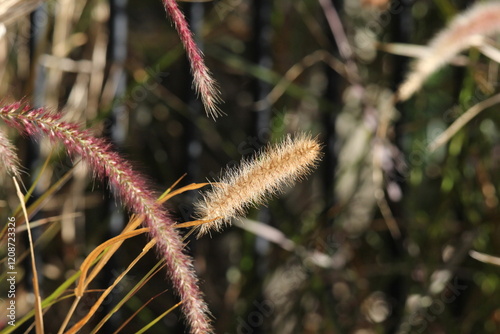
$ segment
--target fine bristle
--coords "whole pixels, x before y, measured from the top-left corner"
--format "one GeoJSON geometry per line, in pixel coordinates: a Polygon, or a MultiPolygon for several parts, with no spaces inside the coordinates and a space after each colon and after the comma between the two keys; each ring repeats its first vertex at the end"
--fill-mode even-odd
{"type": "Polygon", "coordinates": [[[212,230],[219,231],[225,224],[229,224],[231,219],[243,215],[248,207],[252,205],[262,204],[268,196],[282,192],[285,186],[290,185],[309,173],[319,160],[321,156],[321,146],[317,140],[307,135],[298,135],[293,139],[289,137],[279,144],[266,147],[262,152],[250,160],[244,160],[238,168],[227,170],[219,182],[215,183],[210,191],[203,194],[203,198],[195,204],[196,218],[202,220],[211,221],[201,225],[198,236],[202,236],[212,230]]]}

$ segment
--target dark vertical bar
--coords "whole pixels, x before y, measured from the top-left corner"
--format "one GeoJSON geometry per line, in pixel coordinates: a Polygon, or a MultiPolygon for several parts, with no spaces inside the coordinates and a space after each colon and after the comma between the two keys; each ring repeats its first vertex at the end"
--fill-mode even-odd
{"type": "MultiPolygon", "coordinates": [[[[397,333],[404,315],[405,306],[407,291],[407,276],[403,274],[395,274],[388,286],[387,291],[387,295],[392,301],[393,310],[387,321],[386,333],[397,333]]],[[[392,1],[390,9],[390,14],[393,18],[392,22],[394,22],[392,26],[393,39],[395,43],[409,43],[411,40],[411,35],[413,27],[412,8],[413,0],[405,0],[401,1],[392,1]]],[[[394,76],[392,81],[394,90],[401,84],[404,79],[404,75],[408,67],[408,58],[394,55],[394,76]]],[[[398,262],[402,261],[405,253],[403,243],[404,238],[400,238],[396,240],[387,233],[386,240],[394,261],[398,262]]],[[[401,149],[402,134],[399,130],[399,124],[405,124],[404,116],[406,113],[402,112],[402,116],[395,125],[395,142],[401,149]]],[[[394,216],[404,219],[404,210],[398,202],[396,205],[391,205],[394,216]]],[[[402,175],[398,175],[398,182],[404,194],[405,184],[404,179],[402,175]]],[[[405,232],[403,228],[401,231],[404,236],[405,232]]],[[[397,106],[400,111],[401,106],[397,106]]]]}
{"type": "MultiPolygon", "coordinates": [[[[336,203],[334,187],[335,183],[334,177],[337,166],[337,152],[335,148],[337,139],[335,128],[337,117],[335,110],[342,110],[342,90],[345,79],[330,67],[325,64],[323,66],[327,81],[326,88],[322,96],[336,108],[325,108],[322,113],[323,135],[324,146],[323,150],[324,154],[322,161],[324,167],[322,175],[323,195],[325,202],[325,208],[324,217],[322,222],[327,231],[334,225],[334,217],[329,215],[330,210],[336,203]]],[[[323,28],[332,46],[337,48],[337,44],[325,16],[323,14],[323,28]]],[[[332,0],[333,5],[340,16],[342,15],[343,0],[332,0]]],[[[325,312],[331,311],[327,315],[332,319],[331,323],[336,323],[337,315],[332,312],[330,307],[326,307],[325,312]]],[[[333,283],[331,280],[326,280],[323,287],[324,291],[332,291],[333,283]]],[[[322,299],[325,304],[332,301],[329,299],[322,299]]],[[[341,53],[337,49],[335,53],[341,53]]]]}
{"type": "MultiPolygon", "coordinates": [[[[322,119],[324,128],[325,142],[324,155],[322,163],[325,166],[323,176],[323,189],[325,201],[325,208],[330,208],[335,204],[334,191],[334,172],[337,167],[337,158],[335,148],[336,137],[335,130],[335,126],[337,114],[329,108],[322,114],[322,119]]],[[[343,78],[329,66],[324,65],[325,72],[327,79],[327,85],[324,94],[324,98],[328,100],[340,110],[341,106],[341,94],[340,89],[343,78]]],[[[332,34],[326,18],[323,18],[323,25],[326,33],[333,46],[337,46],[332,34]]],[[[340,16],[343,5],[343,1],[339,0],[331,0],[340,16]]],[[[327,216],[326,219],[327,226],[333,225],[333,219],[327,216]]]]}
{"type": "MultiPolygon", "coordinates": [[[[254,33],[253,50],[254,48],[253,60],[260,68],[271,69],[273,65],[272,54],[272,30],[271,19],[273,2],[270,0],[253,0],[254,8],[254,33]]],[[[260,146],[264,146],[269,140],[272,134],[271,123],[272,112],[270,104],[266,98],[272,88],[270,84],[261,80],[255,79],[253,83],[253,89],[254,101],[257,101],[253,116],[254,130],[260,146]]],[[[256,263],[255,273],[258,280],[263,282],[269,266],[269,259],[268,255],[270,247],[270,242],[258,236],[255,241],[256,263]]],[[[259,209],[258,220],[263,223],[271,224],[271,217],[269,208],[263,207],[259,209]]],[[[253,333],[265,333],[264,325],[253,328],[253,333]]],[[[264,298],[262,295],[257,298],[264,298]]]]}
{"type": "MultiPolygon", "coordinates": [[[[116,98],[120,101],[126,91],[127,82],[124,68],[124,64],[127,54],[128,20],[126,10],[127,0],[111,0],[110,5],[110,19],[109,60],[117,70],[118,82],[116,93],[116,98]]],[[[122,103],[112,105],[112,119],[110,135],[113,142],[119,146],[123,145],[125,141],[127,130],[127,120],[128,116],[126,106],[122,103]]]]}
{"type": "MultiPolygon", "coordinates": [[[[33,91],[32,104],[35,108],[44,106],[45,76],[44,68],[38,64],[38,57],[45,43],[48,21],[48,7],[46,3],[42,3],[31,15],[30,20],[31,27],[30,32],[30,51],[31,73],[33,91]]],[[[30,140],[28,143],[26,164],[32,172],[31,175],[31,182],[33,184],[38,174],[36,171],[43,165],[44,156],[42,156],[40,146],[37,142],[30,140]]],[[[35,252],[35,259],[38,275],[38,282],[41,290],[43,283],[42,267],[44,262],[40,252],[35,252]]],[[[31,291],[33,291],[32,281],[33,273],[30,261],[24,261],[27,279],[26,283],[31,291]]],[[[37,185],[32,195],[28,201],[28,205],[37,200],[43,193],[44,189],[40,189],[37,185]]],[[[41,236],[43,230],[38,228],[32,230],[33,243],[36,243],[37,239],[41,236]]],[[[32,219],[42,219],[41,213],[37,213],[32,219]]],[[[26,248],[29,248],[28,240],[26,240],[26,248]]]]}
{"type": "MultiPolygon", "coordinates": [[[[392,31],[393,37],[395,43],[409,43],[411,40],[411,34],[413,27],[413,20],[411,12],[411,7],[414,0],[405,0],[401,1],[395,1],[390,8],[390,13],[394,18],[393,22],[394,22],[392,31]]],[[[393,90],[395,90],[404,79],[404,76],[408,68],[408,58],[406,57],[394,55],[394,64],[393,90]]]]}
{"type": "MultiPolygon", "coordinates": [[[[127,0],[110,0],[109,34],[108,57],[107,63],[111,65],[113,71],[109,74],[116,77],[112,79],[117,81],[115,98],[118,103],[113,103],[110,116],[106,121],[108,126],[105,127],[105,134],[110,140],[118,151],[122,150],[126,140],[127,132],[128,116],[127,109],[123,101],[123,97],[126,92],[127,80],[124,65],[127,55],[128,21],[126,10],[127,4],[127,0]]],[[[108,200],[107,209],[110,218],[109,223],[108,238],[111,238],[119,234],[123,229],[126,222],[125,215],[122,209],[115,200],[108,200]]],[[[122,313],[120,309],[103,325],[103,332],[110,333],[120,326],[123,320],[122,313]]],[[[104,284],[108,284],[115,279],[113,268],[117,267],[116,260],[112,257],[109,262],[102,278],[104,284]]],[[[109,312],[123,296],[119,296],[117,291],[113,291],[110,296],[110,303],[106,303],[104,312],[109,312]]]]}
{"type": "Polygon", "coordinates": [[[46,37],[48,21],[48,3],[43,3],[30,15],[30,22],[31,26],[30,31],[30,51],[31,73],[31,82],[33,93],[32,103],[34,107],[39,107],[44,106],[45,73],[44,68],[38,64],[38,58],[44,47],[46,42],[46,37]]]}

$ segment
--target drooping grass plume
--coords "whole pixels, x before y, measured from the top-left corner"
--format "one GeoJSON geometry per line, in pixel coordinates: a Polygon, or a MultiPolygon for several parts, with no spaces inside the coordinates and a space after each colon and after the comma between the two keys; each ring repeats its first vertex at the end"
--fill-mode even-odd
{"type": "Polygon", "coordinates": [[[208,310],[198,286],[198,282],[192,265],[192,261],[183,251],[184,246],[179,235],[173,228],[173,222],[164,209],[156,203],[157,194],[148,187],[147,182],[141,175],[134,171],[129,163],[112,150],[109,143],[102,139],[92,136],[88,130],[82,130],[76,125],[62,121],[61,116],[42,108],[32,109],[19,103],[15,103],[0,108],[0,116],[7,124],[16,128],[28,136],[46,135],[54,142],[61,142],[71,156],[81,156],[90,166],[96,175],[102,179],[107,178],[109,183],[116,194],[133,213],[144,217],[144,223],[150,230],[151,237],[157,239],[158,252],[166,261],[169,275],[175,289],[183,302],[182,308],[190,328],[190,332],[198,334],[211,333],[212,330],[208,316],[208,310]]]}
{"type": "Polygon", "coordinates": [[[0,165],[0,177],[5,173],[10,173],[15,176],[19,176],[20,166],[19,160],[15,148],[9,140],[1,130],[0,132],[0,159],[3,161],[0,165]]]}
{"type": "Polygon", "coordinates": [[[408,99],[420,88],[427,77],[442,66],[449,62],[459,52],[475,44],[479,38],[496,33],[500,31],[500,2],[491,2],[487,3],[479,3],[463,14],[455,18],[447,27],[431,40],[426,54],[417,60],[412,71],[408,76],[405,82],[399,87],[398,94],[399,100],[403,101],[408,99]]]}
{"type": "Polygon", "coordinates": [[[301,134],[292,139],[289,135],[282,143],[268,146],[252,159],[242,161],[239,167],[227,170],[221,180],[213,185],[211,190],[203,194],[203,198],[195,204],[196,219],[209,221],[201,225],[198,236],[201,236],[212,230],[220,230],[225,224],[229,224],[231,218],[242,216],[250,205],[262,204],[268,196],[281,192],[285,186],[290,185],[310,172],[320,159],[321,155],[321,146],[317,140],[305,134],[301,134]]]}
{"type": "Polygon", "coordinates": [[[223,114],[218,105],[221,101],[219,89],[208,68],[205,64],[202,53],[194,42],[192,33],[189,28],[188,24],[184,15],[179,8],[176,0],[162,0],[167,13],[170,17],[175,26],[177,31],[186,51],[190,63],[195,89],[201,98],[208,116],[214,119],[223,114]]]}

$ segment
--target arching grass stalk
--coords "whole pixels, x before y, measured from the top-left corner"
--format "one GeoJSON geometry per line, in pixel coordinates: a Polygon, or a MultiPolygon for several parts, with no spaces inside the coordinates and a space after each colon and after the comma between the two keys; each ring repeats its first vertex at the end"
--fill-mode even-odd
{"type": "Polygon", "coordinates": [[[182,308],[192,333],[200,334],[211,333],[212,329],[208,315],[208,310],[198,286],[198,280],[195,274],[190,257],[183,252],[184,245],[174,228],[172,219],[168,215],[165,209],[156,203],[157,194],[149,187],[147,181],[131,167],[130,163],[125,160],[112,150],[109,143],[102,139],[92,136],[88,130],[81,130],[77,125],[61,121],[61,116],[42,108],[33,109],[20,103],[14,103],[0,108],[0,117],[8,124],[28,136],[46,135],[51,141],[62,143],[70,155],[79,156],[90,165],[96,176],[101,179],[108,179],[109,184],[116,194],[133,213],[144,217],[144,225],[150,229],[151,238],[157,238],[157,248],[159,255],[167,262],[168,274],[172,281],[174,287],[182,301],[182,308]]]}

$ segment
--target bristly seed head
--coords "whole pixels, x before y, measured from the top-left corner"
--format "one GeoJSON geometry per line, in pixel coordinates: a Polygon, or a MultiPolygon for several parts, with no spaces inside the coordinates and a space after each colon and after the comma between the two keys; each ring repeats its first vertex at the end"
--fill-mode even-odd
{"type": "Polygon", "coordinates": [[[216,83],[204,61],[203,55],[194,41],[192,33],[189,28],[188,24],[184,15],[179,8],[175,0],[162,0],[166,11],[172,20],[183,44],[188,58],[193,76],[193,82],[196,91],[200,96],[206,111],[207,115],[211,117],[215,120],[218,116],[225,115],[217,105],[222,102],[219,90],[216,83]]]}
{"type": "Polygon", "coordinates": [[[225,224],[229,224],[231,218],[242,216],[248,207],[263,203],[268,196],[282,192],[284,187],[293,183],[308,174],[321,158],[321,146],[317,139],[305,134],[301,134],[292,139],[289,135],[282,143],[268,146],[251,160],[243,160],[238,168],[228,169],[220,181],[213,185],[212,189],[207,192],[203,193],[203,198],[195,204],[196,219],[208,221],[200,226],[198,237],[203,235],[212,230],[220,230],[225,224]]]}

